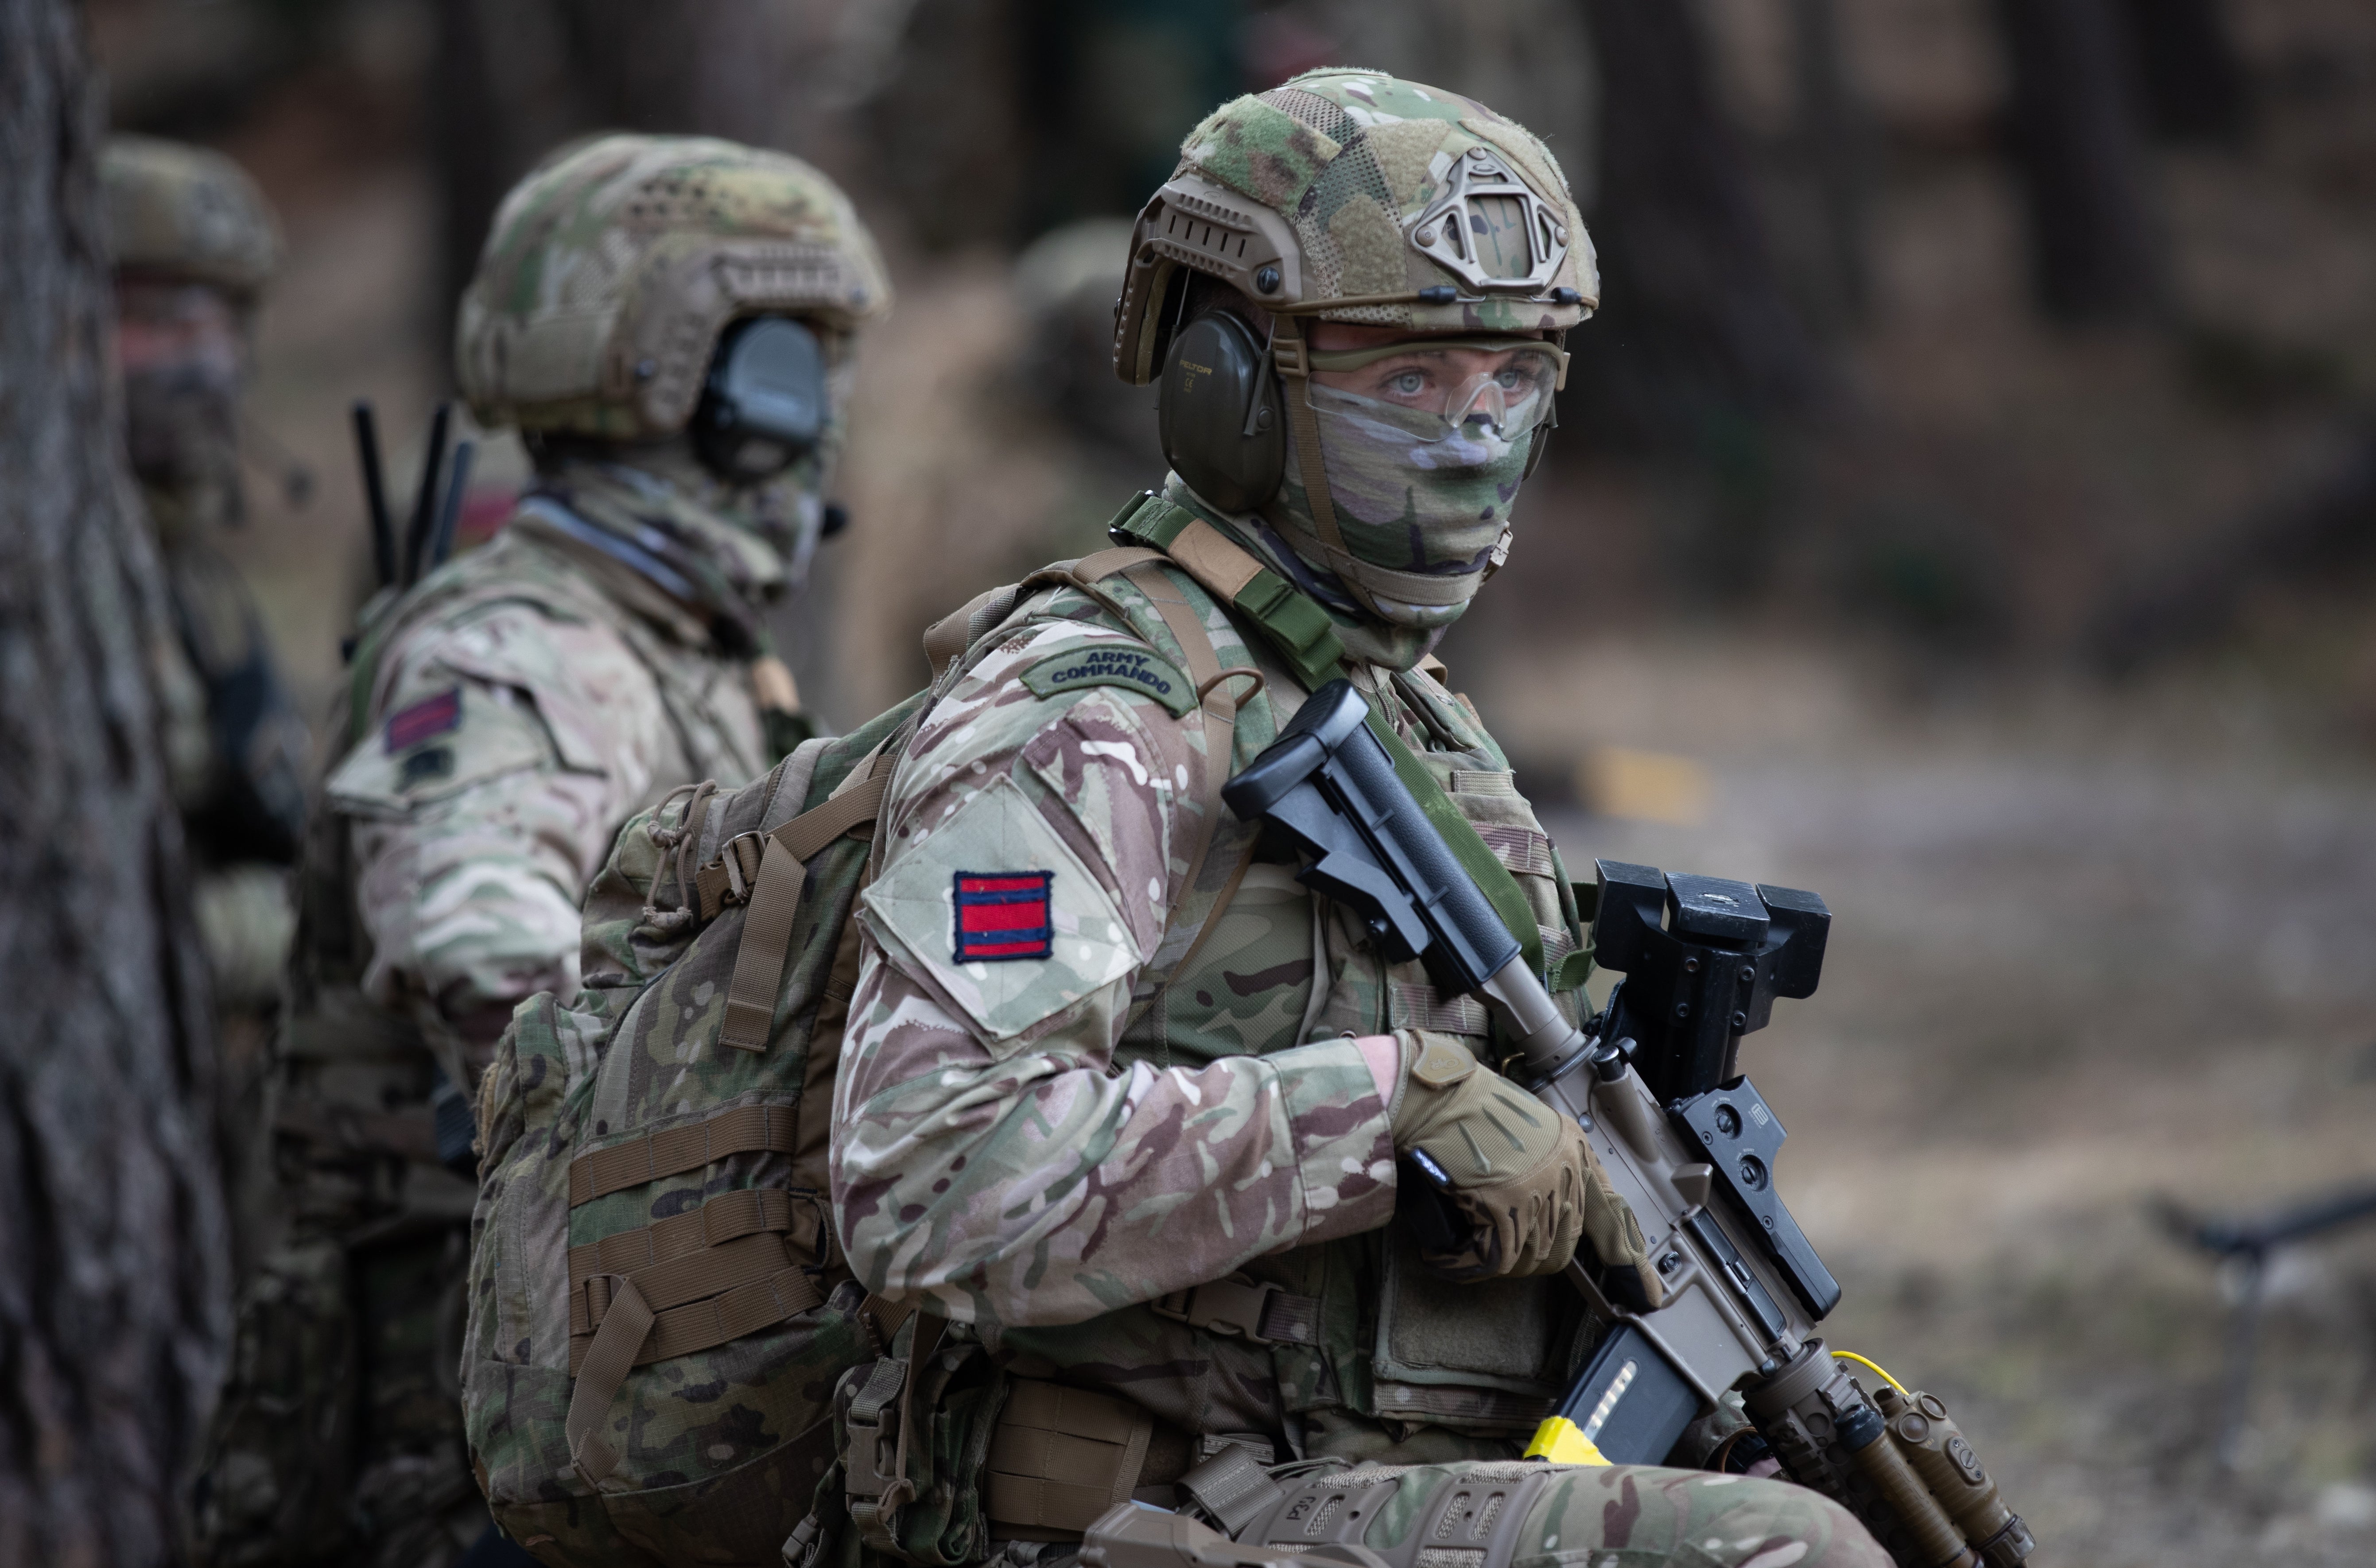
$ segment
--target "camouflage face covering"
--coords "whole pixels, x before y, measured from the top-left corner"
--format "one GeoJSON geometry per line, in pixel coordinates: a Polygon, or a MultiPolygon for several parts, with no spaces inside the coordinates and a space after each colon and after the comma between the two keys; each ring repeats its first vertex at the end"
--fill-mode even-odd
{"type": "MultiPolygon", "coordinates": [[[[1456,579],[1466,590],[1457,603],[1415,607],[1371,593],[1376,607],[1395,624],[1421,627],[1446,626],[1460,616],[1484,577],[1494,550],[1508,529],[1511,506],[1525,474],[1528,442],[1509,440],[1489,422],[1471,422],[1446,437],[1437,416],[1334,388],[1314,386],[1310,395],[1317,419],[1330,495],[1348,549],[1360,561],[1385,568],[1456,579]]],[[[1286,514],[1292,541],[1312,558],[1321,554],[1317,533],[1302,507],[1289,507],[1286,514]]]]}

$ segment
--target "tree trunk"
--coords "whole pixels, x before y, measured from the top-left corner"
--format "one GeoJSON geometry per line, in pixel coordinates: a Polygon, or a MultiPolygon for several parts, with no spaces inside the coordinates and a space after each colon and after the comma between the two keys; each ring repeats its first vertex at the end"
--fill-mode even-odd
{"type": "Polygon", "coordinates": [[[1573,341],[1581,379],[1574,401],[1578,422],[1597,438],[1666,445],[1697,445],[1717,427],[1789,407],[1816,395],[1826,380],[1823,363],[1773,265],[1743,148],[1717,96],[1709,48],[1690,6],[1669,0],[1585,0],[1601,74],[1600,180],[1591,224],[1602,268],[1605,303],[1599,319],[1573,341]]]}
{"type": "Polygon", "coordinates": [[[2145,319],[2159,314],[2166,301],[2168,269],[2136,105],[2132,62],[2110,0],[1996,0],[1995,10],[2010,68],[2012,90],[2006,119],[2007,146],[2023,180],[2028,211],[2036,293],[2047,314],[2072,324],[2145,319]]]}
{"type": "Polygon", "coordinates": [[[1824,246],[1825,292],[1838,320],[1861,319],[1870,303],[1871,286],[1866,231],[1872,167],[1872,138],[1869,114],[1848,71],[1836,0],[1790,0],[1793,70],[1798,100],[1792,140],[1814,187],[1824,246]]]}
{"type": "Polygon", "coordinates": [[[0,986],[10,1010],[0,1041],[0,1562],[87,1565],[164,1563],[178,1557],[176,1482],[219,1374],[228,1326],[228,1241],[210,1136],[211,1029],[204,973],[189,921],[179,825],[168,799],[148,653],[170,636],[160,576],[125,473],[109,348],[111,298],[95,166],[103,117],[78,10],[65,0],[0,0],[0,270],[9,299],[0,316],[0,986]]]}

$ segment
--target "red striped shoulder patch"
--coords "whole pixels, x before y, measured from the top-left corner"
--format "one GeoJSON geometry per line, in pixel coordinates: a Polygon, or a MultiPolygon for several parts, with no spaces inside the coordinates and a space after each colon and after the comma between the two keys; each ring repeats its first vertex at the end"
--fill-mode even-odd
{"type": "Polygon", "coordinates": [[[956,873],[954,956],[957,962],[1044,959],[1051,956],[1051,887],[1054,873],[1048,870],[980,873],[956,873]]]}
{"type": "Polygon", "coordinates": [[[391,754],[457,728],[461,715],[461,694],[458,685],[406,707],[389,717],[385,727],[385,753],[391,754]]]}

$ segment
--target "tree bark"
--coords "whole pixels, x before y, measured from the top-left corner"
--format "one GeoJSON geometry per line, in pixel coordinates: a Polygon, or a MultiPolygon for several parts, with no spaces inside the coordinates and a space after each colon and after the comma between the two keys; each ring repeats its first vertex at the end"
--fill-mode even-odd
{"type": "Polygon", "coordinates": [[[1798,103],[1792,140],[1814,188],[1824,241],[1826,291],[1839,318],[1853,321],[1864,315],[1872,291],[1866,231],[1872,167],[1871,118],[1848,70],[1836,0],[1790,0],[1791,40],[1798,103]]]}
{"type": "Polygon", "coordinates": [[[0,983],[11,1015],[0,1039],[0,1562],[89,1565],[164,1563],[179,1557],[175,1486],[218,1378],[228,1328],[228,1240],[210,1135],[211,1028],[204,972],[188,916],[180,829],[167,793],[148,654],[170,636],[160,574],[128,487],[110,362],[111,297],[95,163],[103,120],[78,8],[63,0],[0,0],[0,274],[9,296],[0,318],[0,983]]]}
{"type": "Polygon", "coordinates": [[[2012,89],[2005,126],[2009,151],[2021,175],[2028,211],[2035,291],[2049,315],[2072,324],[2141,320],[2159,315],[2167,299],[2168,270],[2136,101],[2133,64],[2111,0],[1996,0],[1995,11],[2010,69],[2012,89]]]}
{"type": "Polygon", "coordinates": [[[1585,0],[1601,74],[1600,180],[1591,224],[1603,274],[1604,306],[1598,320],[1574,341],[1580,378],[1572,404],[1593,438],[1669,446],[1697,445],[1712,427],[1783,410],[1816,396],[1827,381],[1823,361],[1776,274],[1740,139],[1717,99],[1709,47],[1691,6],[1669,0],[1585,0]]]}

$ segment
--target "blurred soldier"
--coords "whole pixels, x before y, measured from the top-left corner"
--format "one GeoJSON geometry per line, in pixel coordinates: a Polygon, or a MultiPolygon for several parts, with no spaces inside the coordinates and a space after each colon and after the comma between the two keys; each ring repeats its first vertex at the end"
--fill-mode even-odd
{"type": "Polygon", "coordinates": [[[1571,888],[1503,754],[1428,653],[1509,551],[1513,501],[1548,436],[1566,334],[1598,302],[1593,253],[1560,169],[1537,137],[1470,100],[1371,72],[1330,69],[1224,105],[1189,136],[1178,171],[1139,217],[1114,353],[1126,380],[1162,380],[1160,424],[1173,476],[1115,519],[1117,548],[1084,559],[972,642],[972,665],[916,733],[885,799],[834,1116],[834,1197],[850,1266],[871,1291],[921,1307],[905,1371],[844,1383],[848,1516],[866,1547],[908,1550],[902,1521],[965,1518],[943,1490],[972,1488],[1004,1562],[1032,1562],[1118,1500],[1183,1477],[1210,1515],[1249,1531],[1280,1497],[1257,1467],[1295,1459],[1344,1461],[1348,1488],[1394,1479],[1372,1523],[1343,1530],[1323,1514],[1246,1538],[1360,1540],[1395,1562],[1492,1562],[1554,1550],[1562,1561],[1812,1567],[1888,1562],[1853,1517],[1812,1491],[1700,1470],[1511,1464],[1599,1332],[1562,1270],[1575,1258],[1618,1300],[1655,1307],[1662,1292],[1642,1233],[1577,1128],[1497,1073],[1482,1006],[1438,992],[1419,963],[1390,964],[1359,920],[1318,901],[1216,798],[1223,777],[1261,752],[1312,689],[1343,675],[1510,873],[1506,915],[1573,1015],[1590,967],[1571,888]],[[894,1408],[902,1386],[948,1387],[980,1345],[1010,1380],[994,1431],[968,1427],[968,1408],[894,1408]],[[1445,1172],[1456,1218],[1433,1247],[1397,1211],[1397,1159],[1418,1150],[1445,1172]],[[1511,1491],[1508,1510],[1484,1507],[1479,1483],[1511,1491]]]}
{"type": "Polygon", "coordinates": [[[1039,237],[1016,260],[1013,274],[1015,295],[1023,317],[1021,369],[1025,385],[1075,432],[1097,445],[1088,451],[1103,468],[1129,467],[1137,481],[1160,472],[1161,454],[1154,431],[1152,389],[1118,385],[1111,370],[1112,303],[1123,290],[1133,225],[1129,219],[1100,218],[1077,220],[1039,237]]]}
{"type": "Polygon", "coordinates": [[[109,142],[101,164],[116,270],[116,352],[125,391],[129,456],[163,564],[179,644],[158,650],[169,764],[196,871],[194,904],[216,992],[220,1052],[220,1138],[233,1224],[234,1265],[242,1273],[254,1260],[267,1182],[259,1139],[265,1058],[295,917],[288,879],[303,828],[305,731],[283,689],[249,590],[215,544],[218,532],[243,521],[239,400],[248,371],[253,308],[278,259],[279,239],[271,210],[251,179],[225,156],[201,148],[125,135],[109,142]]]}
{"type": "Polygon", "coordinates": [[[802,731],[790,675],[764,645],[764,608],[801,580],[821,529],[824,490],[839,445],[856,331],[889,306],[876,249],[839,189],[799,160],[712,139],[612,135],[562,152],[528,176],[503,203],[459,314],[458,379],[481,422],[521,429],[537,478],[502,534],[367,615],[355,659],[348,718],[307,849],[275,1127],[291,1234],[244,1301],[232,1375],[195,1496],[196,1553],[210,1564],[327,1562],[440,1568],[492,1527],[465,1460],[456,1374],[473,1180],[468,1090],[517,1001],[539,991],[576,989],[580,893],[625,817],[666,790],[710,778],[731,787],[760,775],[802,731]]]}

